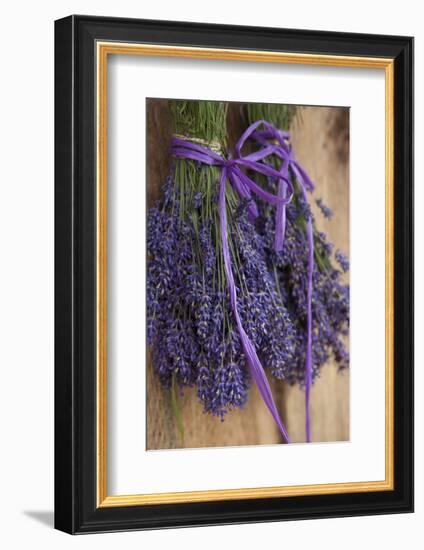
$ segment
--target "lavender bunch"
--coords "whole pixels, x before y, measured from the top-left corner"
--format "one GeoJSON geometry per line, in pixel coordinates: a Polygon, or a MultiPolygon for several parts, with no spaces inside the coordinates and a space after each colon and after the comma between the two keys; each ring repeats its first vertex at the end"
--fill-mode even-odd
{"type": "MultiPolygon", "coordinates": [[[[291,319],[295,328],[295,360],[287,378],[289,382],[303,384],[304,378],[305,358],[307,334],[306,328],[307,316],[306,307],[307,285],[307,264],[308,246],[306,234],[306,222],[310,213],[309,208],[298,191],[293,202],[287,206],[287,219],[284,249],[276,254],[274,247],[274,242],[271,233],[275,227],[274,217],[263,208],[261,213],[263,233],[266,244],[266,252],[269,269],[273,271],[276,281],[284,296],[291,319]]],[[[349,286],[342,283],[341,274],[349,269],[346,257],[338,251],[335,256],[337,264],[333,260],[333,245],[327,239],[325,234],[317,230],[314,218],[314,258],[315,268],[313,274],[312,317],[313,343],[312,353],[313,365],[313,380],[319,375],[320,369],[332,356],[341,370],[349,366],[349,357],[343,338],[349,333],[349,286]]]]}
{"type": "MultiPolygon", "coordinates": [[[[349,332],[349,286],[343,283],[341,274],[349,270],[349,261],[340,250],[333,254],[333,244],[329,242],[326,235],[318,230],[309,206],[304,200],[298,184],[293,175],[295,198],[286,208],[286,227],[284,249],[276,254],[274,247],[275,221],[275,210],[267,204],[259,204],[260,215],[257,228],[263,240],[265,256],[269,272],[273,274],[277,287],[288,312],[294,331],[295,357],[284,377],[291,383],[304,384],[305,362],[307,335],[307,285],[308,245],[306,231],[307,220],[312,217],[314,232],[314,261],[312,307],[312,322],[313,344],[312,352],[313,368],[313,380],[319,375],[320,369],[332,356],[341,370],[349,366],[349,356],[344,341],[349,332]]],[[[282,129],[288,128],[293,117],[297,114],[292,106],[255,104],[246,106],[245,113],[248,122],[266,118],[269,122],[282,129]]],[[[258,176],[261,184],[273,193],[277,192],[278,183],[275,179],[258,176]]],[[[316,202],[325,217],[330,218],[333,212],[318,198],[316,202]]],[[[281,167],[279,158],[273,158],[270,162],[277,170],[281,167]]]]}
{"type": "MultiPolygon", "coordinates": [[[[223,419],[227,411],[245,406],[251,381],[230,303],[222,250],[217,199],[219,171],[216,167],[205,166],[188,159],[177,159],[163,189],[163,198],[148,214],[147,239],[148,259],[147,292],[148,342],[152,347],[154,368],[165,388],[195,386],[204,411],[223,419]]],[[[295,360],[296,346],[296,329],[274,277],[268,268],[266,238],[258,233],[247,217],[247,204],[240,201],[231,186],[227,183],[226,200],[230,252],[239,301],[239,312],[245,329],[258,352],[263,363],[276,378],[286,378],[295,360]]],[[[170,102],[177,133],[224,148],[226,128],[225,122],[226,104],[210,102],[170,102]]]]}

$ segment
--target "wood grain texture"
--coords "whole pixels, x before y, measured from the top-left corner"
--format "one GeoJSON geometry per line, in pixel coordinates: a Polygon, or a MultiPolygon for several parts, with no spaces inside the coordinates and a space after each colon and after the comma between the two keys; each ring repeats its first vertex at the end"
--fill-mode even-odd
{"type": "MultiPolygon", "coordinates": [[[[184,440],[178,431],[171,405],[169,392],[161,388],[152,366],[151,354],[147,353],[147,449],[214,447],[282,443],[281,437],[255,386],[251,388],[248,402],[244,410],[228,413],[224,421],[203,413],[194,389],[186,390],[180,400],[184,423],[184,440]]],[[[349,151],[348,110],[340,108],[302,107],[292,125],[292,141],[295,154],[317,185],[316,197],[320,197],[335,211],[331,221],[325,220],[317,208],[313,207],[320,229],[326,232],[337,248],[349,253],[349,151]]],[[[315,384],[311,393],[312,441],[339,441],[349,439],[349,372],[339,373],[336,366],[330,362],[323,368],[321,378],[315,384]]],[[[148,205],[152,206],[159,196],[162,184],[170,171],[169,140],[171,136],[171,124],[166,100],[148,99],[147,104],[147,182],[148,205]]],[[[271,379],[272,390],[293,442],[304,442],[304,393],[299,389],[271,379]]],[[[244,128],[238,103],[230,106],[228,120],[230,130],[228,140],[230,148],[244,128]]]]}

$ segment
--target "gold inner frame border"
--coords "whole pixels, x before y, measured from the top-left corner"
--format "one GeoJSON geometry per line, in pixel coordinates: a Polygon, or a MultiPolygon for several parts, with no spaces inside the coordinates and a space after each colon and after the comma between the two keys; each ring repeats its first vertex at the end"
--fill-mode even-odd
{"type": "Polygon", "coordinates": [[[97,507],[143,506],[141,505],[205,502],[231,500],[385,491],[394,490],[394,259],[394,60],[390,58],[381,58],[227,49],[96,41],[97,87],[96,91],[97,111],[96,187],[97,191],[96,225],[97,239],[96,269],[97,279],[96,312],[97,324],[96,347],[96,397],[97,401],[96,420],[96,439],[97,507]],[[108,496],[107,491],[107,103],[107,64],[109,55],[128,55],[257,62],[359,68],[383,69],[385,73],[385,307],[385,480],[305,485],[226,489],[180,492],[121,495],[108,496]]]}

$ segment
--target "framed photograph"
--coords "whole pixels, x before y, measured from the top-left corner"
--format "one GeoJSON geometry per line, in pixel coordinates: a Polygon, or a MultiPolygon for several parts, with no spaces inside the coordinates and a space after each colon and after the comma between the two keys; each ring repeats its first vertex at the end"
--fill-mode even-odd
{"type": "Polygon", "coordinates": [[[403,37],[76,16],[55,22],[55,528],[71,533],[80,533],[406,512],[413,508],[413,38],[403,37]]]}

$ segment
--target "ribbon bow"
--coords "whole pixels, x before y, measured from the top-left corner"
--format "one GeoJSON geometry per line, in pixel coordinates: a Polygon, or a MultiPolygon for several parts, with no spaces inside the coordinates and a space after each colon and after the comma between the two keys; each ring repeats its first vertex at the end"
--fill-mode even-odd
{"type": "MultiPolygon", "coordinates": [[[[251,221],[258,216],[257,204],[252,200],[252,192],[266,202],[280,209],[291,201],[293,193],[293,187],[287,176],[276,170],[262,161],[273,154],[275,147],[267,147],[246,156],[242,155],[241,150],[248,138],[252,137],[255,131],[260,125],[264,126],[269,133],[278,131],[272,125],[267,122],[260,120],[249,126],[241,136],[236,145],[234,158],[226,159],[209,148],[194,142],[174,136],[171,143],[173,155],[179,158],[188,158],[212,166],[222,166],[221,180],[228,178],[241,199],[248,200],[248,214],[251,221]],[[286,188],[290,190],[289,196],[275,195],[266,191],[261,187],[243,171],[242,167],[267,176],[283,180],[286,188]]],[[[283,243],[276,242],[276,252],[281,251],[283,243]]],[[[281,220],[278,225],[281,226],[281,220]]]]}
{"type": "MultiPolygon", "coordinates": [[[[171,152],[175,157],[189,159],[211,166],[221,166],[221,173],[219,187],[219,209],[221,236],[224,263],[231,303],[246,360],[262,397],[285,440],[289,443],[290,439],[276,407],[268,380],[254,346],[245,331],[237,308],[237,291],[234,278],[229,248],[225,194],[227,179],[241,198],[248,200],[248,214],[251,220],[258,216],[257,206],[252,197],[252,192],[266,202],[276,207],[276,224],[275,247],[276,252],[283,250],[285,226],[285,207],[293,198],[294,188],[289,175],[289,166],[293,170],[306,196],[306,189],[314,188],[312,183],[298,164],[292,157],[290,147],[283,141],[289,136],[278,130],[266,121],[259,120],[248,127],[241,136],[236,145],[234,158],[227,159],[205,146],[174,136],[171,143],[171,152]],[[242,169],[244,168],[279,180],[278,195],[266,191],[247,175],[242,169]],[[241,152],[242,148],[248,138],[253,138],[264,147],[259,150],[244,157],[241,152]],[[265,158],[275,154],[284,160],[280,172],[264,162],[265,158]],[[266,130],[256,131],[261,124],[266,130]],[[268,143],[270,139],[276,140],[277,144],[268,143]]],[[[306,370],[309,374],[305,376],[307,401],[307,440],[310,441],[309,426],[309,391],[312,371],[311,354],[307,352],[306,370]]],[[[308,349],[312,347],[311,322],[312,271],[310,270],[310,278],[308,289],[308,349]]],[[[310,224],[312,243],[312,262],[313,260],[312,222],[308,221],[308,237],[310,224]]],[[[311,265],[311,254],[309,260],[311,265]]]]}

